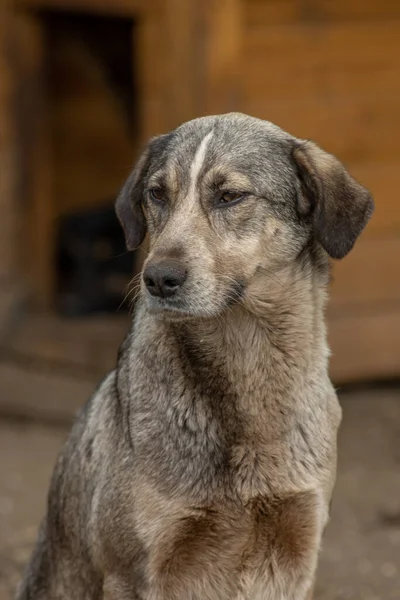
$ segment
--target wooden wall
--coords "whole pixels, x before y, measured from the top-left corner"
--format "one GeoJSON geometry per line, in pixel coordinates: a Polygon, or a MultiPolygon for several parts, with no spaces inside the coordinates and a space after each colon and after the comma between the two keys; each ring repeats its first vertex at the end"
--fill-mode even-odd
{"type": "MultiPolygon", "coordinates": [[[[131,169],[134,159],[134,141],[123,109],[117,99],[118,95],[106,81],[102,67],[94,52],[89,51],[78,31],[55,29],[55,24],[69,22],[65,17],[49,22],[45,13],[10,9],[5,12],[8,23],[8,49],[0,53],[0,81],[4,90],[0,103],[0,121],[4,120],[4,141],[0,141],[1,159],[14,164],[15,181],[13,189],[2,191],[1,198],[9,203],[18,218],[14,223],[20,234],[7,222],[3,239],[7,240],[7,251],[3,255],[19,263],[10,268],[19,282],[23,283],[25,302],[27,306],[54,311],[54,295],[56,283],[55,261],[56,233],[60,215],[113,201],[131,169]]],[[[129,38],[127,47],[128,65],[132,65],[132,46],[129,38]]],[[[7,178],[1,177],[2,186],[10,186],[9,168],[7,178]]],[[[128,16],[128,31],[133,25],[132,17],[128,16]]]]}
{"type": "MultiPolygon", "coordinates": [[[[108,168],[107,154],[100,151],[96,129],[87,118],[71,137],[69,125],[74,114],[80,120],[84,103],[101,96],[96,110],[113,115],[111,153],[128,159],[130,150],[118,111],[112,110],[113,101],[90,60],[79,60],[83,81],[93,84],[76,94],[71,90],[54,97],[49,111],[49,99],[40,96],[40,79],[43,74],[44,32],[43,23],[29,11],[38,7],[75,8],[95,13],[124,15],[136,20],[137,28],[133,53],[137,77],[137,114],[139,127],[136,151],[150,136],[169,130],[185,120],[201,115],[240,110],[272,121],[296,135],[313,139],[342,160],[354,176],[371,189],[376,201],[376,214],[350,257],[335,265],[332,301],[329,308],[330,336],[333,351],[332,372],[337,382],[400,375],[400,204],[396,197],[400,181],[399,157],[400,101],[400,0],[204,0],[35,0],[13,0],[25,12],[18,28],[30,43],[20,45],[20,63],[29,76],[19,78],[29,84],[25,96],[36,97],[42,133],[36,130],[35,152],[30,165],[33,192],[31,228],[35,231],[37,244],[32,244],[33,265],[31,285],[44,308],[51,306],[49,249],[52,234],[51,211],[57,201],[66,208],[72,197],[68,186],[77,180],[75,205],[96,202],[98,191],[87,179],[89,171],[99,170],[98,186],[108,194],[119,179],[118,167],[108,168]],[[59,142],[54,155],[57,169],[49,168],[49,125],[59,142]],[[75,153],[73,168],[67,166],[66,151],[75,153]],[[64,138],[71,147],[62,146],[64,138]]],[[[67,71],[71,68],[76,50],[60,47],[59,62],[67,71]]],[[[3,129],[1,105],[6,96],[0,92],[0,133],[3,129]]]]}
{"type": "Polygon", "coordinates": [[[1,0],[0,5],[0,209],[1,213],[0,226],[0,333],[9,327],[11,317],[18,305],[21,294],[21,284],[18,259],[19,251],[18,237],[20,233],[20,212],[16,200],[18,183],[17,150],[15,136],[15,131],[10,115],[13,109],[15,77],[12,68],[12,50],[10,46],[9,29],[10,25],[7,0],[1,0]]]}
{"type": "MultiPolygon", "coordinates": [[[[134,158],[134,147],[135,132],[131,132],[122,105],[118,100],[118,90],[113,89],[106,77],[102,64],[89,48],[83,39],[67,29],[59,31],[57,36],[52,35],[48,51],[51,55],[48,60],[50,67],[48,71],[48,87],[51,135],[54,204],[57,216],[113,202],[131,169],[134,158]]],[[[129,44],[126,51],[130,54],[131,48],[129,44]]],[[[130,109],[133,114],[133,103],[130,109]]]]}
{"type": "Polygon", "coordinates": [[[400,185],[400,3],[396,0],[314,0],[244,0],[242,73],[243,111],[270,120],[299,137],[311,138],[341,159],[353,175],[372,191],[376,201],[376,214],[352,253],[342,262],[335,265],[333,291],[329,314],[331,338],[334,354],[332,362],[333,373],[341,380],[400,374],[400,205],[397,191],[400,185]]]}

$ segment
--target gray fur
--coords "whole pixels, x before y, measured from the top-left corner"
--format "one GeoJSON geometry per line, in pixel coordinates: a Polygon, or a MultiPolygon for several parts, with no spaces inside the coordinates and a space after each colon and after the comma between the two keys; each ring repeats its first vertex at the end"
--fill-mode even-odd
{"type": "Polygon", "coordinates": [[[299,600],[310,599],[321,537],[326,523],[335,478],[337,429],[342,415],[328,375],[328,351],[323,313],[329,274],[328,254],[341,257],[349,250],[372,212],[372,202],[367,192],[352,179],[338,161],[309,142],[299,141],[270,123],[238,114],[202,118],[185,124],[172,133],[152,141],[116,203],[129,245],[141,243],[147,227],[151,247],[145,264],[171,257],[184,263],[189,277],[174,298],[151,297],[142,283],[132,329],[120,351],[116,370],[109,374],[78,417],[53,473],[46,519],[18,595],[19,600],[299,600]],[[232,188],[244,196],[236,205],[219,207],[221,193],[232,188]],[[152,200],[148,188],[157,186],[165,191],[162,203],[152,200]]]}

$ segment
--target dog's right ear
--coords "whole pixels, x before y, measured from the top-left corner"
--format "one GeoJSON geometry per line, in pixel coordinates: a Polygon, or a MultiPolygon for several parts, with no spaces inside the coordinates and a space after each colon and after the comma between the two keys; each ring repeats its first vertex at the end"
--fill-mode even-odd
{"type": "Polygon", "coordinates": [[[164,148],[169,135],[163,135],[154,138],[149,142],[123,187],[117,199],[115,208],[117,216],[121,224],[124,231],[127,249],[132,251],[139,246],[143,241],[145,237],[147,228],[145,215],[143,211],[142,203],[144,191],[144,181],[152,158],[164,148]]]}

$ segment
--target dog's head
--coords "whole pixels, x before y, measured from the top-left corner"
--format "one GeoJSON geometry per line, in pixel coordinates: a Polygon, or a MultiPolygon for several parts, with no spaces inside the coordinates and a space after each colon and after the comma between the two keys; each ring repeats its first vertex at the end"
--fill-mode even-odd
{"type": "Polygon", "coordinates": [[[373,202],[368,192],[352,178],[338,160],[311,142],[296,139],[269,122],[236,113],[197,119],[184,124],[171,133],[151,140],[117,200],[117,213],[125,232],[128,249],[135,249],[149,232],[150,251],[143,270],[144,291],[149,310],[178,317],[217,315],[227,307],[245,297],[251,283],[259,272],[276,272],[296,260],[309,243],[318,243],[332,258],[342,258],[349,252],[372,214],[373,202]]]}

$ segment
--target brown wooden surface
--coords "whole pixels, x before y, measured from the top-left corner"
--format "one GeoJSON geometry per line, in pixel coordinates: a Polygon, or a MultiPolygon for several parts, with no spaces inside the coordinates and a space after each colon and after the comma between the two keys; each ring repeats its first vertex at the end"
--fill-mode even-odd
{"type": "Polygon", "coordinates": [[[319,9],[321,15],[331,19],[361,20],[388,20],[400,17],[400,3],[396,0],[328,0],[313,0],[313,5],[319,9]]]}
{"type": "Polygon", "coordinates": [[[330,372],[334,382],[340,384],[361,381],[368,381],[398,377],[400,372],[400,310],[398,306],[389,310],[379,310],[364,314],[355,313],[338,315],[329,319],[329,341],[332,351],[330,372]]]}
{"type": "Polygon", "coordinates": [[[231,111],[240,108],[239,90],[241,86],[237,76],[240,61],[241,39],[241,0],[208,0],[201,2],[194,0],[153,0],[139,20],[139,59],[141,91],[141,113],[143,121],[143,138],[168,131],[185,121],[206,114],[231,111]]]}
{"type": "MultiPolygon", "coordinates": [[[[383,103],[378,98],[370,97],[360,101],[355,98],[339,98],[333,102],[324,103],[311,96],[308,101],[304,98],[297,101],[284,98],[280,101],[263,101],[262,98],[268,98],[267,84],[263,92],[252,89],[249,82],[246,93],[245,112],[274,122],[297,137],[313,139],[339,157],[349,165],[370,163],[385,164],[395,164],[400,158],[400,150],[395,141],[398,134],[398,123],[400,123],[400,104],[390,92],[382,91],[386,99],[383,103]]],[[[291,93],[293,99],[296,94],[295,87],[291,93]]]]}
{"type": "Polygon", "coordinates": [[[244,105],[248,112],[275,122],[296,135],[315,139],[348,162],[376,161],[382,164],[399,161],[400,150],[396,140],[400,132],[400,77],[399,23],[395,22],[358,24],[340,23],[330,27],[302,25],[274,28],[266,24],[245,38],[243,82],[245,96],[244,105]]]}
{"type": "Polygon", "coordinates": [[[151,15],[157,26],[158,43],[154,46],[152,55],[154,66],[149,62],[149,68],[154,69],[153,76],[158,77],[162,83],[162,94],[164,122],[163,133],[177,126],[182,122],[194,118],[199,112],[199,99],[196,93],[195,84],[197,75],[195,71],[198,57],[198,37],[195,32],[197,13],[197,9],[201,7],[192,0],[158,0],[151,11],[151,15]],[[156,51],[159,55],[155,56],[156,51]]]}
{"type": "Polygon", "coordinates": [[[17,150],[15,136],[14,123],[11,117],[13,109],[13,100],[14,78],[10,61],[9,44],[9,33],[10,23],[7,3],[3,0],[0,4],[0,208],[1,212],[0,233],[0,332],[7,328],[10,316],[18,299],[18,247],[17,243],[18,227],[16,199],[17,178],[18,178],[16,159],[17,150]]]}
{"type": "Polygon", "coordinates": [[[154,0],[148,3],[147,8],[139,17],[138,26],[138,39],[134,50],[139,79],[139,108],[142,146],[152,136],[170,131],[181,123],[194,117],[199,114],[199,98],[196,94],[195,84],[196,78],[196,62],[199,56],[197,31],[195,31],[197,10],[201,10],[201,5],[192,0],[154,0]]]}
{"type": "Polygon", "coordinates": [[[76,11],[89,12],[93,12],[114,15],[135,15],[145,7],[147,3],[146,0],[14,0],[14,4],[18,7],[26,9],[43,9],[76,11]]]}
{"type": "Polygon", "coordinates": [[[140,14],[136,31],[136,35],[133,39],[134,44],[132,49],[135,68],[136,68],[138,89],[138,121],[140,129],[137,152],[141,152],[150,137],[168,131],[168,117],[166,108],[164,104],[165,84],[163,73],[164,62],[165,58],[161,50],[163,34],[159,16],[162,7],[159,0],[153,2],[148,4],[147,10],[140,14]]]}
{"type": "Polygon", "coordinates": [[[380,308],[384,311],[389,307],[400,306],[400,236],[377,239],[361,239],[352,251],[344,260],[335,262],[333,270],[333,279],[331,307],[335,312],[342,312],[367,309],[372,307],[376,310],[380,308]]]}
{"type": "Polygon", "coordinates": [[[363,238],[381,238],[386,235],[390,237],[400,236],[400,204],[397,190],[400,183],[400,171],[399,164],[378,164],[375,162],[352,165],[352,164],[347,165],[352,175],[370,190],[375,199],[375,211],[373,217],[363,235],[363,238]]]}
{"type": "Polygon", "coordinates": [[[269,26],[284,25],[291,23],[298,23],[303,11],[304,0],[243,0],[243,6],[244,28],[252,33],[260,27],[263,28],[267,23],[269,26]]]}
{"type": "Polygon", "coordinates": [[[54,182],[52,202],[57,215],[82,210],[108,202],[112,204],[130,171],[133,159],[134,145],[129,135],[126,118],[115,93],[109,86],[100,63],[85,45],[83,40],[63,33],[51,48],[51,68],[48,72],[48,82],[50,102],[48,108],[50,115],[52,143],[51,166],[54,182]]]}
{"type": "Polygon", "coordinates": [[[202,22],[200,21],[199,46],[197,51],[198,59],[197,71],[201,71],[197,81],[196,94],[202,98],[200,109],[200,115],[224,113],[239,110],[242,104],[242,90],[237,75],[243,69],[242,58],[242,49],[243,45],[242,34],[243,25],[242,0],[209,0],[201,4],[203,8],[202,22]]]}
{"type": "Polygon", "coordinates": [[[85,374],[100,377],[115,366],[118,348],[129,329],[130,319],[126,315],[104,316],[81,319],[67,319],[46,313],[27,313],[20,320],[13,332],[0,348],[3,355],[9,362],[13,361],[27,367],[33,367],[50,370],[56,373],[66,373],[85,374]]]}
{"type": "Polygon", "coordinates": [[[281,97],[296,88],[296,98],[305,98],[317,94],[322,101],[335,101],[336,97],[350,95],[359,98],[366,94],[384,102],[389,99],[380,96],[378,86],[382,85],[386,91],[400,92],[400,81],[395,75],[399,65],[398,44],[398,25],[397,21],[348,23],[347,21],[327,24],[298,23],[286,26],[273,27],[268,23],[259,23],[253,27],[252,35],[245,38],[245,55],[248,61],[246,76],[254,89],[269,88],[268,101],[281,97]],[[375,86],[371,86],[371,78],[373,78],[375,86]]]}
{"type": "Polygon", "coordinates": [[[246,11],[246,19],[247,25],[253,27],[266,25],[278,25],[303,22],[320,23],[336,21],[358,22],[371,21],[384,21],[400,18],[400,5],[398,0],[384,0],[380,1],[374,0],[244,0],[246,11]]]}
{"type": "Polygon", "coordinates": [[[56,278],[55,265],[55,242],[57,218],[62,214],[113,201],[131,168],[133,160],[133,144],[128,135],[126,122],[116,96],[106,83],[101,67],[79,38],[71,34],[57,37],[52,48],[47,48],[46,21],[34,12],[17,10],[12,17],[12,38],[15,57],[13,67],[16,84],[14,116],[19,135],[17,142],[22,169],[26,171],[20,195],[24,208],[22,215],[25,242],[22,246],[30,305],[42,309],[53,309],[56,278]]]}
{"type": "Polygon", "coordinates": [[[10,117],[12,108],[14,82],[10,62],[10,58],[7,51],[9,19],[3,2],[0,6],[0,204],[2,217],[0,221],[0,281],[7,281],[15,267],[13,253],[8,251],[9,246],[13,247],[15,242],[13,238],[13,231],[15,207],[14,205],[16,176],[15,169],[15,140],[12,121],[10,117]]]}
{"type": "Polygon", "coordinates": [[[15,89],[13,118],[16,122],[19,165],[23,175],[17,200],[20,204],[22,222],[21,227],[20,246],[23,257],[30,298],[39,308],[50,308],[54,286],[54,274],[53,270],[54,208],[52,202],[52,177],[50,165],[50,139],[46,93],[44,81],[45,61],[45,51],[44,30],[40,19],[32,14],[18,12],[12,16],[12,49],[14,60],[15,89]]]}

